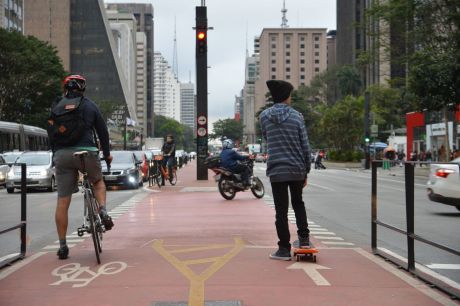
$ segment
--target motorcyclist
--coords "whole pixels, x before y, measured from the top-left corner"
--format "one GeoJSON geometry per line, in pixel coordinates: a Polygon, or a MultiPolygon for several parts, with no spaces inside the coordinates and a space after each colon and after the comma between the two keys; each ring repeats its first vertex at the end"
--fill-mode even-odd
{"type": "Polygon", "coordinates": [[[242,182],[245,187],[250,185],[249,179],[250,173],[250,169],[245,165],[239,162],[249,158],[238,153],[233,149],[234,145],[232,140],[228,139],[225,139],[222,144],[223,149],[220,155],[221,159],[222,166],[227,169],[236,174],[241,174],[241,178],[242,182]]]}

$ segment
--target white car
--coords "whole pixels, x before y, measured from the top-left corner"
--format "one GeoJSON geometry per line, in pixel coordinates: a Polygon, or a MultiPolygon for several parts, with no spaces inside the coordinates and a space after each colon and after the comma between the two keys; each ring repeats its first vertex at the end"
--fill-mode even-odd
{"type": "Polygon", "coordinates": [[[7,175],[10,169],[2,155],[0,155],[0,186],[2,186],[6,185],[6,181],[7,175]]]}
{"type": "Polygon", "coordinates": [[[429,180],[427,183],[427,190],[429,199],[432,201],[454,206],[460,211],[460,158],[457,158],[452,161],[452,164],[430,164],[430,173],[429,180]]]}

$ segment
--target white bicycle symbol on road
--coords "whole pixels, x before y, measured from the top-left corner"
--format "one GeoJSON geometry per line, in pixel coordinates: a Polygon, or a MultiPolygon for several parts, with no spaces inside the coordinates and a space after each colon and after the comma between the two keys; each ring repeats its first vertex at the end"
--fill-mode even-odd
{"type": "Polygon", "coordinates": [[[88,285],[92,281],[96,278],[101,275],[111,275],[119,273],[127,268],[127,264],[124,262],[111,262],[100,266],[97,272],[92,271],[89,266],[82,266],[78,263],[72,263],[61,266],[53,270],[51,274],[61,278],[60,280],[49,285],[60,285],[67,282],[72,283],[77,283],[72,285],[72,287],[83,287],[88,285]]]}

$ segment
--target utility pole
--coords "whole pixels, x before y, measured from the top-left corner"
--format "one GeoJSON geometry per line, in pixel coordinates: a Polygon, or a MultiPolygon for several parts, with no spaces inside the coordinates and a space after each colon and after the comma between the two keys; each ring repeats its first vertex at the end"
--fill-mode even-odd
{"type": "Polygon", "coordinates": [[[370,95],[369,91],[366,91],[365,94],[364,116],[364,122],[365,142],[365,169],[370,169],[370,154],[369,150],[370,136],[369,115],[370,117],[370,95]]]}
{"type": "Polygon", "coordinates": [[[205,161],[208,156],[208,96],[207,71],[208,67],[207,62],[207,30],[213,28],[208,28],[207,19],[207,8],[205,5],[205,0],[201,0],[201,6],[196,6],[196,27],[194,28],[196,32],[196,75],[197,97],[196,121],[197,123],[197,180],[208,180],[208,170],[205,164],[205,161]]]}

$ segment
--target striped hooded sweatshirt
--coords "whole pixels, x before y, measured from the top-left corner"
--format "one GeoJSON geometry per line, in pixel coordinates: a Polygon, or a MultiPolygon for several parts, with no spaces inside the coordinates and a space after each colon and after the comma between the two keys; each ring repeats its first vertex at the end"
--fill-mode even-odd
{"type": "Polygon", "coordinates": [[[305,179],[310,170],[310,148],[306,129],[303,117],[300,113],[285,103],[276,103],[271,107],[262,112],[260,116],[260,122],[263,135],[268,144],[267,176],[269,176],[271,182],[301,181],[305,179]]]}

